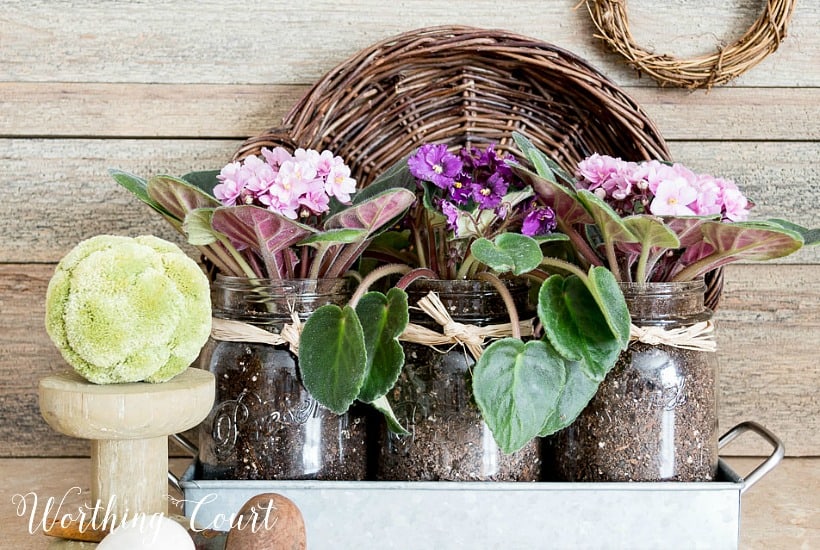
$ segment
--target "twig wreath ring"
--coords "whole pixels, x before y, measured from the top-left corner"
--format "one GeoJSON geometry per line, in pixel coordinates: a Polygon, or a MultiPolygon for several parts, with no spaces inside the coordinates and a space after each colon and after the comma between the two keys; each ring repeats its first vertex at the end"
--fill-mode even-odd
{"type": "Polygon", "coordinates": [[[626,0],[586,0],[586,5],[598,32],[595,36],[603,40],[611,49],[625,57],[628,63],[637,70],[648,75],[659,82],[661,86],[670,85],[689,89],[706,88],[727,83],[756,65],[777,48],[786,35],[786,28],[794,11],[796,0],[767,0],[766,8],[749,29],[736,41],[713,53],[684,59],[665,54],[657,54],[647,51],[636,43],[629,29],[626,0]]]}

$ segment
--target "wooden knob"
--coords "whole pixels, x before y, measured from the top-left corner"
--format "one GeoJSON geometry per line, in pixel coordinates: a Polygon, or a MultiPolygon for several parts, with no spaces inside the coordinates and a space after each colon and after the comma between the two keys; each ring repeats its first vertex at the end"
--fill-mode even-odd
{"type": "Polygon", "coordinates": [[[170,381],[158,384],[142,383],[99,385],[90,383],[72,371],[44,378],[39,384],[39,398],[41,414],[50,426],[63,434],[91,440],[92,479],[91,486],[92,500],[119,518],[137,513],[168,513],[167,478],[168,465],[167,436],[194,427],[206,417],[211,409],[215,394],[215,381],[211,372],[190,368],[170,381]]]}

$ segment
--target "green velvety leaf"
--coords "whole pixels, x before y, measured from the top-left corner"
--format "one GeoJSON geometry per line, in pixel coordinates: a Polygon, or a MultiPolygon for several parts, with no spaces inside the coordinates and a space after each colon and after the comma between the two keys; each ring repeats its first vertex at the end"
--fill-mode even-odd
{"type": "MultiPolygon", "coordinates": [[[[559,275],[553,275],[544,282],[539,290],[537,311],[547,338],[558,353],[565,358],[574,361],[580,361],[585,373],[594,380],[600,381],[613,366],[621,348],[620,338],[615,336],[610,328],[608,321],[591,292],[577,276],[563,277],[559,275]]],[[[620,332],[621,320],[615,323],[620,332]]]]}
{"type": "Polygon", "coordinates": [[[771,219],[767,222],[778,225],[785,229],[793,231],[801,235],[804,242],[804,246],[815,245],[820,244],[820,228],[816,228],[810,229],[788,221],[780,219],[771,219]]]}
{"type": "Polygon", "coordinates": [[[666,225],[662,219],[654,216],[646,215],[634,215],[628,217],[623,220],[625,225],[636,238],[642,248],[650,248],[654,247],[672,249],[680,247],[680,241],[675,232],[666,225]]]}
{"type": "Polygon", "coordinates": [[[593,193],[585,189],[581,189],[577,191],[576,197],[586,208],[593,218],[595,226],[599,229],[604,242],[627,243],[631,243],[638,242],[638,238],[633,234],[621,216],[616,213],[614,209],[593,193]]]}
{"type": "Polygon", "coordinates": [[[553,183],[558,183],[556,177],[561,178],[564,182],[569,183],[573,181],[572,177],[568,174],[555,162],[534,146],[531,141],[522,134],[518,132],[513,132],[513,139],[526,158],[531,162],[539,175],[544,178],[553,183]]]}
{"type": "Polygon", "coordinates": [[[113,169],[109,169],[109,173],[117,183],[129,191],[142,201],[165,217],[169,219],[173,224],[178,226],[180,220],[171,215],[168,211],[150,197],[147,190],[147,181],[140,177],[124,171],[113,169]]]}
{"type": "Polygon", "coordinates": [[[214,208],[199,208],[188,213],[185,217],[183,228],[188,240],[189,244],[196,246],[206,246],[214,243],[218,240],[211,224],[214,212],[214,208]]]}
{"type": "Polygon", "coordinates": [[[606,267],[592,267],[588,274],[587,288],[591,293],[604,317],[611,332],[617,339],[621,349],[626,349],[629,339],[631,319],[625,299],[618,283],[614,276],[606,267]]]}
{"type": "Polygon", "coordinates": [[[404,361],[404,352],[398,338],[409,322],[407,296],[403,290],[391,287],[386,296],[379,292],[369,292],[362,297],[356,307],[356,311],[362,326],[366,350],[366,372],[363,384],[358,395],[358,400],[370,403],[383,396],[393,387],[400,374],[404,361]]]}
{"type": "Polygon", "coordinates": [[[407,162],[409,154],[398,161],[381,174],[367,186],[359,190],[353,195],[352,202],[355,205],[371,198],[389,189],[403,188],[415,192],[416,190],[416,179],[410,172],[407,162]]]}
{"type": "Polygon", "coordinates": [[[296,245],[306,245],[323,243],[328,244],[348,244],[363,241],[367,236],[368,231],[361,229],[332,229],[311,235],[307,238],[301,241],[296,245]]]}
{"type": "Polygon", "coordinates": [[[715,221],[708,221],[701,225],[704,242],[712,246],[714,250],[711,254],[688,266],[674,276],[673,281],[692,280],[716,268],[739,260],[764,261],[786,256],[800,249],[803,245],[803,238],[800,233],[774,222],[757,221],[726,223],[715,221]]]}
{"type": "Polygon", "coordinates": [[[195,186],[179,178],[165,175],[159,175],[149,179],[147,183],[147,192],[151,199],[160,205],[181,224],[188,213],[198,208],[215,208],[222,205],[216,199],[195,186]]]}
{"type": "Polygon", "coordinates": [[[483,353],[473,370],[473,391],[476,402],[499,447],[506,453],[512,453],[520,449],[539,433],[556,404],[565,382],[565,372],[561,358],[550,354],[542,341],[532,341],[524,343],[517,339],[506,338],[492,343],[483,353]]]}
{"type": "Polygon", "coordinates": [[[309,318],[305,324],[301,335],[299,349],[299,366],[305,388],[325,407],[338,414],[345,413],[358,395],[366,373],[366,353],[363,331],[355,311],[350,307],[341,308],[335,305],[325,305],[316,310],[309,318]]]}
{"type": "MultiPolygon", "coordinates": [[[[546,437],[572,424],[594,396],[600,386],[600,382],[594,381],[585,374],[582,363],[563,359],[567,381],[562,390],[556,407],[548,417],[538,436],[546,437]]],[[[547,341],[543,341],[550,353],[557,355],[557,353],[547,341]]]]}
{"type": "Polygon", "coordinates": [[[209,170],[207,171],[201,171],[191,172],[182,176],[182,179],[213,197],[214,195],[213,188],[220,183],[217,178],[221,170],[209,170]]]}
{"type": "Polygon", "coordinates": [[[410,432],[403,427],[396,417],[386,397],[384,395],[370,403],[374,408],[383,414],[387,424],[387,426],[390,431],[399,435],[410,435],[410,432]]]}
{"type": "Polygon", "coordinates": [[[538,242],[527,236],[514,233],[502,233],[496,237],[494,242],[484,238],[479,238],[471,244],[471,252],[475,258],[499,273],[510,271],[517,275],[526,273],[538,267],[543,257],[538,242]]]}

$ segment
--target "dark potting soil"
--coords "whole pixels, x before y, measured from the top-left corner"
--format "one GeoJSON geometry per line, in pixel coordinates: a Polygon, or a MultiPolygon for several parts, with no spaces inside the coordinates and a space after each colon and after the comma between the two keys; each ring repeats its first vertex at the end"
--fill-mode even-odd
{"type": "Polygon", "coordinates": [[[211,370],[217,378],[216,407],[200,426],[200,457],[203,479],[293,479],[360,480],[365,478],[367,461],[365,416],[361,410],[353,409],[348,414],[336,415],[314,400],[300,382],[295,356],[289,350],[264,345],[228,342],[218,342],[210,355],[211,370]]]}
{"type": "Polygon", "coordinates": [[[398,382],[387,396],[398,419],[412,434],[405,436],[399,436],[382,429],[379,444],[377,475],[380,480],[441,481],[475,481],[479,480],[534,481],[540,479],[540,447],[535,440],[516,453],[506,455],[499,450],[473,399],[470,380],[470,370],[474,361],[458,346],[445,353],[423,345],[405,343],[406,361],[398,382]]]}
{"type": "Polygon", "coordinates": [[[554,465],[559,478],[570,481],[709,481],[714,479],[717,470],[718,452],[717,445],[716,380],[713,354],[671,347],[633,343],[621,356],[600,387],[596,395],[573,425],[555,435],[550,443],[554,453],[554,465]]]}

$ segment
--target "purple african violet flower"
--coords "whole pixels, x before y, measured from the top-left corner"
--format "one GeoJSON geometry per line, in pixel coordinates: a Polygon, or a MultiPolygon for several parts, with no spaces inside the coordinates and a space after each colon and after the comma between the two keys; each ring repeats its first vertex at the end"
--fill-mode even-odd
{"type": "Polygon", "coordinates": [[[448,190],[449,197],[455,204],[464,205],[471,199],[472,193],[472,188],[468,178],[462,173],[457,179],[455,179],[452,185],[448,190]]]}
{"type": "Polygon", "coordinates": [[[411,174],[419,180],[432,182],[436,186],[443,189],[448,189],[462,170],[463,163],[459,157],[449,152],[445,144],[427,144],[420,147],[415,154],[408,159],[408,164],[411,174]]]}
{"type": "Polygon", "coordinates": [[[439,203],[439,208],[444,215],[446,216],[448,229],[453,230],[456,237],[457,235],[457,230],[459,214],[459,209],[451,202],[442,199],[439,203]]]}
{"type": "Polygon", "coordinates": [[[494,208],[500,204],[508,188],[508,184],[501,175],[494,173],[485,181],[472,184],[472,197],[481,209],[489,209],[494,208]]]}
{"type": "Polygon", "coordinates": [[[536,203],[532,203],[530,211],[525,215],[522,225],[521,234],[532,237],[548,234],[555,230],[557,224],[554,211],[550,207],[544,206],[540,206],[536,203]]]}

